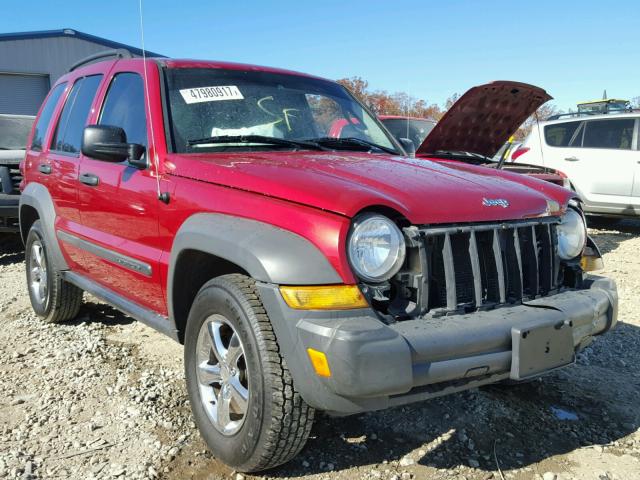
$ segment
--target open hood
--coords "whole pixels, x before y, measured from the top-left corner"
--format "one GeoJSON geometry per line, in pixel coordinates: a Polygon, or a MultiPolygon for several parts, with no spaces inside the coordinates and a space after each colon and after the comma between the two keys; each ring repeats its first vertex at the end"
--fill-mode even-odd
{"type": "Polygon", "coordinates": [[[433,154],[440,150],[470,152],[492,157],[529,116],[533,114],[539,107],[552,98],[544,89],[528,84],[511,81],[495,81],[484,85],[473,87],[457,100],[427,136],[415,153],[419,155],[433,154]]]}

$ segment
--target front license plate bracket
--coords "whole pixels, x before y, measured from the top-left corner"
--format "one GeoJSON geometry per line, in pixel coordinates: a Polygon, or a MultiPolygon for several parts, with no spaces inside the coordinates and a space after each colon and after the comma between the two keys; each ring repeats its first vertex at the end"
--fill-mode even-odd
{"type": "Polygon", "coordinates": [[[575,362],[575,352],[573,342],[572,322],[567,320],[563,322],[556,322],[551,324],[513,327],[511,331],[512,335],[512,360],[510,378],[514,380],[521,380],[528,379],[575,362]]]}

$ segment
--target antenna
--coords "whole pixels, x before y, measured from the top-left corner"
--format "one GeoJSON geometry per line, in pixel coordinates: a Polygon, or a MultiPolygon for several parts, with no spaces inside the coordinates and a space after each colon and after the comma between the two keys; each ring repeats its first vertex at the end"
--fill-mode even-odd
{"type": "Polygon", "coordinates": [[[147,70],[146,53],[144,37],[143,6],[143,0],[139,0],[139,13],[140,23],[141,45],[143,64],[143,72],[145,88],[145,95],[147,112],[147,116],[149,119],[151,138],[151,144],[153,152],[152,160],[152,164],[155,168],[155,172],[157,192],[158,199],[164,203],[169,203],[169,196],[168,192],[161,192],[160,181],[160,176],[159,159],[157,153],[155,142],[155,138],[149,94],[149,87],[147,70]]]}

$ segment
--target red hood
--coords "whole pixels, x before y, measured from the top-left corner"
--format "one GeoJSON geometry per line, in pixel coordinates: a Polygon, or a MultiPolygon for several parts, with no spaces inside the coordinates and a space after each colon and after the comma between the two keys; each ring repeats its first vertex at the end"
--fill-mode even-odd
{"type": "Polygon", "coordinates": [[[513,135],[523,122],[543,104],[552,98],[546,91],[538,87],[524,83],[509,81],[497,81],[474,87],[457,100],[440,120],[418,148],[416,154],[429,155],[441,150],[471,152],[490,157],[496,154],[500,147],[513,135]]]}
{"type": "Polygon", "coordinates": [[[386,206],[398,211],[414,224],[509,220],[542,215],[548,211],[548,200],[552,200],[564,207],[571,196],[570,192],[549,183],[515,174],[453,162],[446,166],[428,160],[362,153],[305,152],[274,152],[252,153],[169,155],[167,166],[171,174],[262,194],[352,217],[364,208],[375,206],[386,206]],[[484,198],[508,200],[509,207],[483,206],[484,198]]]}

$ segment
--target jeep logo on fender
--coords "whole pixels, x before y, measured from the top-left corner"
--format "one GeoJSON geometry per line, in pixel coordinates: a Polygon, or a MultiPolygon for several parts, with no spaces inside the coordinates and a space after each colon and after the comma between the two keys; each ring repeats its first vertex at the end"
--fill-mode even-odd
{"type": "Polygon", "coordinates": [[[505,199],[497,198],[495,199],[483,198],[482,204],[487,207],[498,206],[505,208],[509,207],[510,203],[505,199]]]}

